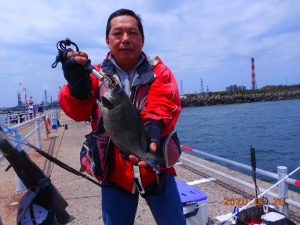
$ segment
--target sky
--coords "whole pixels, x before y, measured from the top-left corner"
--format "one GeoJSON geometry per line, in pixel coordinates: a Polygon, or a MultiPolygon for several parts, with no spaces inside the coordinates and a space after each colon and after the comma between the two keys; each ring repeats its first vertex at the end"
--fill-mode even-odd
{"type": "Polygon", "coordinates": [[[173,72],[176,78],[181,94],[201,92],[201,78],[205,90],[214,91],[221,91],[233,84],[245,86],[251,90],[251,57],[255,58],[255,69],[257,88],[269,85],[285,85],[300,84],[300,1],[296,0],[185,0],[164,1],[160,0],[103,0],[99,1],[95,0],[84,1],[74,0],[48,1],[44,0],[12,0],[0,2],[0,107],[9,107],[17,105],[17,92],[24,93],[25,87],[28,96],[32,96],[34,103],[40,103],[44,98],[44,91],[47,91],[48,99],[57,100],[59,87],[66,83],[60,65],[55,69],[50,68],[57,54],[56,43],[68,37],[78,45],[81,51],[87,52],[92,63],[101,63],[108,51],[105,41],[105,30],[107,19],[111,13],[121,8],[131,9],[142,16],[145,36],[144,52],[151,57],[159,56],[173,72]]]}

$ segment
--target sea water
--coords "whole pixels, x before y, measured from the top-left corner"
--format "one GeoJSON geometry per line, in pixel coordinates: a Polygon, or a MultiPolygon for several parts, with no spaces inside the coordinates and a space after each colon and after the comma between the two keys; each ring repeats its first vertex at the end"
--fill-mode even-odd
{"type": "MultiPolygon", "coordinates": [[[[300,166],[300,100],[288,100],[280,101],[251,103],[196,107],[183,108],[177,124],[178,135],[182,144],[196,149],[245,164],[251,165],[250,158],[250,145],[256,149],[257,168],[263,169],[272,172],[277,173],[277,166],[288,166],[288,173],[300,166]]],[[[276,180],[257,175],[257,177],[276,184],[276,180]]],[[[291,177],[300,180],[300,170],[291,177]]],[[[300,192],[299,187],[293,188],[293,190],[300,192]]]]}

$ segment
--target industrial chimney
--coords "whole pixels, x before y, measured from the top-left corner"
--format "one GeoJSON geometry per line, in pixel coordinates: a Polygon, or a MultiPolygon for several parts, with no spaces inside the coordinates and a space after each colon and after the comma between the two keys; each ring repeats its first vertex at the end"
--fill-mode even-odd
{"type": "Polygon", "coordinates": [[[255,68],[254,59],[252,56],[251,61],[252,75],[251,74],[252,80],[251,85],[252,83],[252,88],[250,89],[255,90],[256,90],[256,81],[255,68]]]}

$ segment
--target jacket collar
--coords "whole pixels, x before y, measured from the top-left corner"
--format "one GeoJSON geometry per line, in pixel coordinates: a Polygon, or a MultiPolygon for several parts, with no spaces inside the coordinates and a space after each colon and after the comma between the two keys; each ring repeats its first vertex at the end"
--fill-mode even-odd
{"type": "MultiPolygon", "coordinates": [[[[140,85],[145,84],[151,83],[155,78],[155,76],[153,70],[153,66],[150,64],[146,55],[143,51],[142,53],[144,58],[140,65],[137,68],[136,73],[134,77],[133,82],[131,86],[132,87],[140,85]]],[[[115,73],[116,75],[116,67],[110,59],[110,57],[108,57],[112,54],[109,52],[106,57],[102,64],[102,70],[109,76],[113,76],[115,73]]]]}

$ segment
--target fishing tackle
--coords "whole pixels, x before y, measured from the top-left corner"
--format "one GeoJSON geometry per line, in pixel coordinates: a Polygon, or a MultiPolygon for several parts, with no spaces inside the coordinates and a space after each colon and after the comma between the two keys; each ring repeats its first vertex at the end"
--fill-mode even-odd
{"type": "MultiPolygon", "coordinates": [[[[284,182],[287,178],[291,176],[299,170],[300,170],[300,166],[298,167],[290,173],[288,174],[280,180],[274,184],[269,188],[259,195],[258,198],[262,197],[263,196],[268,192],[274,188],[275,187],[282,182],[284,182]]],[[[229,217],[223,221],[218,224],[218,225],[222,225],[226,223],[232,219],[233,217],[237,215],[235,212],[233,212],[230,217],[229,217]]],[[[255,198],[252,200],[246,205],[239,209],[239,213],[240,212],[244,210],[256,200],[256,198],[255,198]]]]}
{"type": "Polygon", "coordinates": [[[252,178],[254,182],[255,188],[255,198],[257,210],[258,214],[257,212],[257,221],[260,221],[260,217],[261,217],[259,209],[261,207],[258,203],[258,196],[257,198],[259,190],[259,189],[257,185],[256,172],[256,158],[255,149],[252,145],[250,148],[251,161],[252,171],[252,178]]]}
{"type": "MultiPolygon", "coordinates": [[[[52,68],[56,68],[56,67],[59,62],[63,62],[64,58],[66,58],[66,54],[68,50],[72,50],[71,48],[67,48],[67,47],[72,45],[75,47],[77,52],[80,52],[79,47],[78,48],[77,44],[70,40],[70,38],[67,38],[64,40],[58,41],[56,45],[56,46],[58,50],[58,54],[56,57],[55,61],[51,66],[52,68]]],[[[108,77],[101,69],[99,72],[91,65],[91,61],[89,60],[88,60],[84,68],[90,73],[94,74],[97,79],[101,81],[105,78],[106,79],[113,85],[119,85],[119,82],[115,79],[112,77],[108,77]]]]}
{"type": "Polygon", "coordinates": [[[17,223],[18,225],[29,224],[47,224],[55,225],[59,223],[64,224],[70,220],[70,216],[65,208],[69,205],[67,202],[51,182],[49,178],[44,173],[28,156],[24,151],[19,151],[13,147],[11,143],[8,140],[2,128],[0,126],[0,151],[14,169],[16,173],[28,190],[20,202],[18,210],[17,223]],[[31,223],[27,223],[27,218],[30,218],[31,223]]]}
{"type": "Polygon", "coordinates": [[[65,54],[68,49],[67,50],[67,46],[69,46],[74,45],[76,49],[77,52],[79,52],[79,49],[77,45],[68,38],[67,38],[64,40],[58,41],[56,45],[56,46],[58,50],[58,56],[57,54],[55,62],[52,64],[52,68],[56,68],[57,64],[60,62],[62,62],[63,58],[67,56],[65,54]]]}

